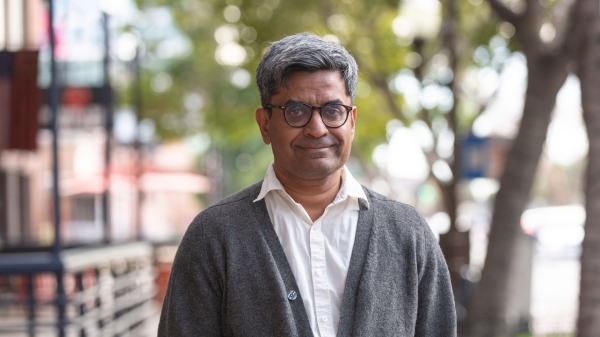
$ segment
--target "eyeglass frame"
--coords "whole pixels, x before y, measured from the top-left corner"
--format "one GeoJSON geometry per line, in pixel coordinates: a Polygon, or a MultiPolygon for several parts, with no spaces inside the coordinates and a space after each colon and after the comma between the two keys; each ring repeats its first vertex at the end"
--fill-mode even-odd
{"type": "Polygon", "coordinates": [[[296,128],[300,128],[304,127],[309,124],[312,118],[314,109],[318,109],[321,120],[326,127],[334,129],[339,128],[346,124],[347,121],[350,114],[350,112],[353,108],[352,106],[348,106],[340,103],[327,103],[321,106],[314,106],[304,102],[294,102],[284,105],[280,105],[266,104],[263,108],[267,109],[278,108],[282,110],[284,119],[289,126],[296,128]],[[311,109],[311,113],[306,123],[300,126],[296,126],[292,125],[288,122],[285,114],[285,110],[288,106],[294,104],[301,104],[307,106],[311,109]],[[323,119],[322,112],[322,108],[330,105],[338,105],[344,107],[346,110],[346,117],[344,121],[341,125],[337,126],[329,126],[323,119]]]}

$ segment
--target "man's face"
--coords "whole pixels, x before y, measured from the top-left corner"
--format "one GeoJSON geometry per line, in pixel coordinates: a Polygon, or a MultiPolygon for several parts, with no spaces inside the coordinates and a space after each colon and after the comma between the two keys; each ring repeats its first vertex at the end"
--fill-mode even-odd
{"type": "MultiPolygon", "coordinates": [[[[271,145],[274,156],[274,164],[277,175],[283,174],[290,178],[303,180],[325,178],[338,171],[346,162],[349,156],[354,135],[356,114],[356,107],[353,107],[345,124],[338,128],[329,128],[323,124],[318,108],[313,110],[311,120],[306,126],[299,128],[292,127],[285,122],[283,110],[274,107],[270,118],[265,108],[259,108],[256,112],[256,117],[264,142],[271,145]]],[[[288,79],[289,88],[283,87],[278,87],[278,93],[272,97],[270,104],[277,105],[284,105],[294,102],[301,102],[316,106],[321,106],[327,103],[340,103],[346,105],[351,105],[351,98],[346,94],[345,85],[340,70],[320,70],[314,72],[298,71],[291,74],[288,79]]]]}

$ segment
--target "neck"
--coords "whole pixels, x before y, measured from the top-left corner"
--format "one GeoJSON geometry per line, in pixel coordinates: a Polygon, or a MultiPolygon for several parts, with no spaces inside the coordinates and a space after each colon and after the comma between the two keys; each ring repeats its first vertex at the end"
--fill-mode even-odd
{"type": "Polygon", "coordinates": [[[300,179],[289,175],[283,170],[274,165],[275,174],[287,193],[296,202],[302,205],[310,217],[312,221],[317,220],[324,213],[325,209],[335,198],[341,186],[342,181],[341,176],[343,168],[324,178],[306,179],[300,179]]]}

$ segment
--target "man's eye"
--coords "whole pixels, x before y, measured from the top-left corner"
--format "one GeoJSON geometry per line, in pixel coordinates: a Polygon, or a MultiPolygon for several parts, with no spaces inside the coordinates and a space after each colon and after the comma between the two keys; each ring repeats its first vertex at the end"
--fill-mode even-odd
{"type": "Polygon", "coordinates": [[[291,106],[293,107],[288,107],[288,108],[286,112],[290,115],[294,116],[298,116],[306,114],[305,108],[304,110],[302,106],[291,106]]]}
{"type": "Polygon", "coordinates": [[[327,106],[323,108],[322,114],[327,117],[330,117],[337,118],[344,115],[343,107],[335,105],[333,106],[327,106]]]}

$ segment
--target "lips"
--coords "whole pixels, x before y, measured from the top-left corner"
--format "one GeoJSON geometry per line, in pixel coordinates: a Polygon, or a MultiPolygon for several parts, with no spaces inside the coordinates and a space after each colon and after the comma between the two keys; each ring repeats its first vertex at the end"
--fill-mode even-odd
{"type": "Polygon", "coordinates": [[[307,142],[305,143],[299,143],[294,145],[296,146],[305,149],[319,149],[328,148],[333,146],[337,144],[331,143],[319,143],[313,142],[311,143],[307,142]]]}
{"type": "Polygon", "coordinates": [[[319,146],[298,146],[299,149],[304,152],[308,154],[311,153],[317,155],[317,154],[324,155],[329,152],[330,148],[331,150],[332,145],[326,146],[323,145],[319,146]]]}
{"type": "Polygon", "coordinates": [[[306,138],[300,139],[296,142],[293,143],[293,147],[308,154],[316,155],[320,157],[323,156],[329,156],[329,151],[333,148],[339,145],[336,139],[331,139],[323,137],[323,138],[316,139],[306,138]]]}
{"type": "Polygon", "coordinates": [[[297,146],[299,147],[306,150],[313,150],[326,149],[332,146],[333,145],[330,145],[326,146],[297,146]]]}

